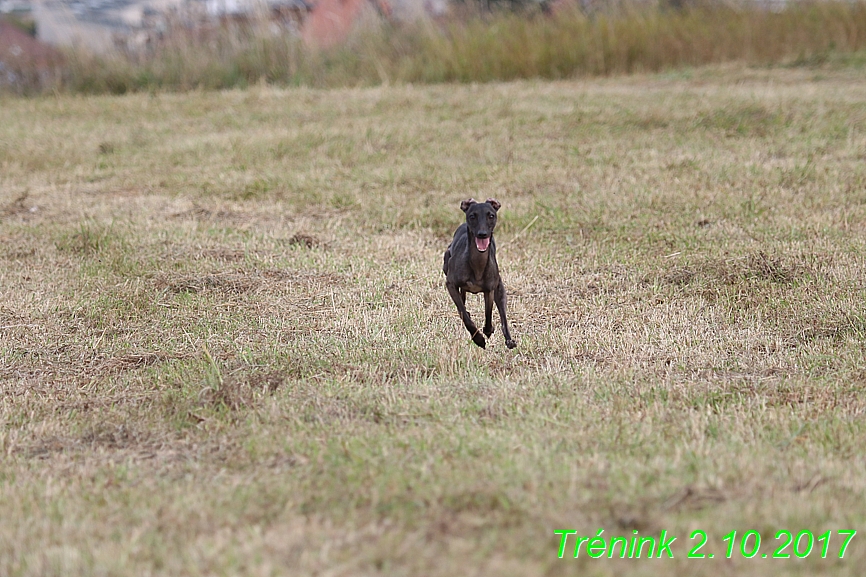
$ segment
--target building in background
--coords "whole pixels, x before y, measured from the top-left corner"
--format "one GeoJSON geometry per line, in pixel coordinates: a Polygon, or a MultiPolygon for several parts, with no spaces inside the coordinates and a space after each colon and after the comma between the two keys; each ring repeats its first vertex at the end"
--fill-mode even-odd
{"type": "Polygon", "coordinates": [[[29,32],[26,24],[23,28],[18,24],[12,22],[0,15],[0,88],[10,89],[14,92],[37,92],[46,86],[51,85],[60,71],[64,60],[62,55],[57,49],[38,40],[29,32]]]}
{"type": "Polygon", "coordinates": [[[0,13],[26,13],[35,20],[38,39],[56,45],[80,45],[96,52],[119,48],[127,52],[148,51],[173,29],[205,29],[232,22],[265,22],[270,33],[298,35],[311,46],[326,48],[342,42],[360,22],[388,20],[408,21],[429,16],[440,16],[448,12],[448,0],[0,0],[0,13]]]}

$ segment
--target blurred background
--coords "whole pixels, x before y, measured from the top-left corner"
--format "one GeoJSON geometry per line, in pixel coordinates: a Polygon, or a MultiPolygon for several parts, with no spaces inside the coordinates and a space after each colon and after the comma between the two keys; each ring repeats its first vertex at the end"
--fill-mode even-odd
{"type": "Polygon", "coordinates": [[[820,64],[857,54],[866,42],[866,9],[861,1],[707,0],[0,0],[0,90],[22,94],[59,90],[89,93],[120,93],[145,90],[221,89],[263,83],[283,85],[348,86],[399,83],[482,82],[528,78],[552,79],[647,72],[732,61],[753,65],[780,64],[820,64]]]}

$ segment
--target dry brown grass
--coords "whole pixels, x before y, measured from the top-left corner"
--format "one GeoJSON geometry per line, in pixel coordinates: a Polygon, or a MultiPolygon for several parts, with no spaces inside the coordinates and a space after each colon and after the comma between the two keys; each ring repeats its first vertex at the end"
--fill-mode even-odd
{"type": "Polygon", "coordinates": [[[845,70],[760,70],[733,67],[601,81],[334,90],[283,90],[80,98],[64,96],[0,102],[0,516],[0,575],[458,575],[858,575],[866,559],[860,534],[839,558],[685,560],[691,530],[704,529],[718,558],[728,531],[759,530],[770,553],[776,531],[859,529],[866,518],[864,445],[866,311],[863,300],[866,175],[866,89],[858,72],[845,70]],[[498,331],[485,352],[470,344],[442,286],[441,258],[466,196],[496,196],[504,203],[497,236],[518,350],[506,351],[498,331]],[[609,535],[667,531],[678,536],[675,561],[557,559],[555,528],[609,535]]]}

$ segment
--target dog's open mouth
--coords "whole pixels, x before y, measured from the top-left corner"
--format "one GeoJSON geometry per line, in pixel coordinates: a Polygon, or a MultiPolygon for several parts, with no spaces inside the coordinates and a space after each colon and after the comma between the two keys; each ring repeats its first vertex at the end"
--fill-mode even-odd
{"type": "Polygon", "coordinates": [[[477,249],[481,252],[485,252],[488,248],[490,243],[490,238],[480,238],[476,237],[475,240],[477,249]]]}

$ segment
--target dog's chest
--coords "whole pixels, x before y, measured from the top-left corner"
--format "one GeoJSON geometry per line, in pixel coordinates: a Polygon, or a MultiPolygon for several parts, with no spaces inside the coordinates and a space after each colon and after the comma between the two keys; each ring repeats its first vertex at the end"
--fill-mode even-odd
{"type": "Polygon", "coordinates": [[[489,271],[485,269],[486,270],[476,271],[470,270],[463,284],[463,287],[466,291],[471,293],[488,292],[494,288],[491,286],[489,271]]]}
{"type": "Polygon", "coordinates": [[[495,262],[491,255],[484,255],[483,259],[470,259],[470,264],[463,279],[462,288],[471,293],[489,292],[494,288],[490,280],[495,277],[497,269],[495,262]]]}

